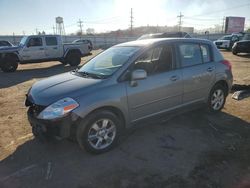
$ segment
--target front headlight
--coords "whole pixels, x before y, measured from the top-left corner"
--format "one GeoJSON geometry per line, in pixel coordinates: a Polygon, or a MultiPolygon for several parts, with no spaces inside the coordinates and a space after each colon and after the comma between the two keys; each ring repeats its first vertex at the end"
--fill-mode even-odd
{"type": "Polygon", "coordinates": [[[79,106],[79,104],[73,99],[68,97],[63,99],[62,99],[52,104],[44,109],[38,116],[39,119],[44,119],[49,120],[62,117],[73,110],[79,106]]]}

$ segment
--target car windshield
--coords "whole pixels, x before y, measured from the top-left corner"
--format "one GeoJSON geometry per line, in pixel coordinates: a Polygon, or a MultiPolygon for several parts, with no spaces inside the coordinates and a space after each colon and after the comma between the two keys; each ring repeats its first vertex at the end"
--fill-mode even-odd
{"type": "Polygon", "coordinates": [[[88,75],[94,75],[97,77],[102,78],[106,78],[111,75],[128,61],[128,59],[134,55],[139,49],[139,47],[133,47],[130,46],[126,47],[112,47],[103,52],[92,59],[84,65],[78,70],[78,73],[82,73],[88,75]]]}
{"type": "Polygon", "coordinates": [[[250,40],[250,34],[245,34],[243,38],[241,39],[244,40],[250,40]]]}
{"type": "Polygon", "coordinates": [[[20,42],[19,45],[20,46],[24,46],[25,43],[28,37],[23,37],[20,42]]]}
{"type": "Polygon", "coordinates": [[[223,36],[223,37],[219,39],[223,40],[231,40],[231,37],[229,36],[223,36]]]}

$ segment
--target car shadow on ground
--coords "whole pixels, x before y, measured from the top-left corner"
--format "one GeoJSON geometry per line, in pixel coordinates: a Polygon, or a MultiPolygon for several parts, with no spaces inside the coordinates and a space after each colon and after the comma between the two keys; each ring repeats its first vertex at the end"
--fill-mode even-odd
{"type": "Polygon", "coordinates": [[[66,66],[58,62],[59,63],[49,67],[39,67],[34,69],[30,69],[16,70],[16,72],[10,73],[8,73],[0,72],[0,78],[1,82],[0,85],[0,89],[10,87],[24,82],[29,80],[39,78],[37,79],[44,78],[62,73],[68,72],[77,68],[79,67],[72,67],[68,65],[66,66]]]}
{"type": "Polygon", "coordinates": [[[241,54],[237,54],[237,56],[244,58],[250,58],[250,54],[248,53],[239,53],[241,54]]]}
{"type": "Polygon", "coordinates": [[[92,155],[80,149],[76,143],[67,140],[61,141],[53,141],[42,143],[35,139],[30,140],[19,146],[13,154],[1,161],[0,166],[0,187],[85,187],[89,188],[100,187],[106,188],[127,187],[185,187],[189,188],[201,187],[205,188],[212,187],[231,187],[233,183],[238,188],[243,188],[240,184],[245,181],[245,177],[247,169],[250,164],[249,127],[249,123],[242,120],[229,114],[221,112],[215,115],[208,115],[200,110],[196,110],[191,112],[185,113],[170,119],[162,117],[155,121],[151,121],[147,124],[138,128],[129,130],[122,139],[121,143],[113,150],[100,155],[92,155]]]}

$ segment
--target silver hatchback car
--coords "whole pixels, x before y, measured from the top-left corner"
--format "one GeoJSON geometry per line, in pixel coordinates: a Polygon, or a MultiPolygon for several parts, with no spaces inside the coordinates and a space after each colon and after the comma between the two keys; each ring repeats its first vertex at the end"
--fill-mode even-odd
{"type": "Polygon", "coordinates": [[[215,112],[220,111],[223,107],[227,96],[232,86],[232,75],[230,63],[224,59],[214,44],[208,40],[194,39],[182,39],[157,39],[139,40],[117,45],[106,50],[89,61],[78,70],[58,75],[36,82],[30,89],[27,95],[26,104],[29,108],[27,112],[29,121],[35,136],[54,135],[63,138],[74,137],[81,147],[92,153],[101,153],[109,150],[115,145],[123,130],[130,127],[140,120],[144,120],[153,116],[169,112],[198,104],[205,104],[210,111],[215,112]]]}

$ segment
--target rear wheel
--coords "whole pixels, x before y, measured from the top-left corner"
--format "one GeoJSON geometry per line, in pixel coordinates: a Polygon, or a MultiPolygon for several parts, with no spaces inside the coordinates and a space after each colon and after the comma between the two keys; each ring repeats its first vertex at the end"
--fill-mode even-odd
{"type": "Polygon", "coordinates": [[[83,148],[87,151],[92,153],[99,154],[107,151],[113,148],[116,144],[120,136],[122,124],[120,120],[116,115],[109,111],[97,111],[86,118],[79,126],[77,130],[77,140],[81,148],[83,148]]]}
{"type": "Polygon", "coordinates": [[[78,66],[80,64],[81,60],[81,54],[79,52],[75,51],[76,52],[69,52],[69,53],[66,58],[66,63],[67,63],[71,66],[78,66]]]}
{"type": "Polygon", "coordinates": [[[226,96],[227,96],[226,90],[222,85],[218,84],[216,84],[212,89],[210,93],[210,95],[208,101],[208,107],[210,112],[216,112],[221,111],[221,110],[224,106],[226,100],[226,96]]]}
{"type": "Polygon", "coordinates": [[[16,58],[12,56],[7,57],[5,58],[3,63],[2,64],[1,68],[3,72],[12,72],[16,71],[16,70],[18,66],[18,62],[16,58]]]}

